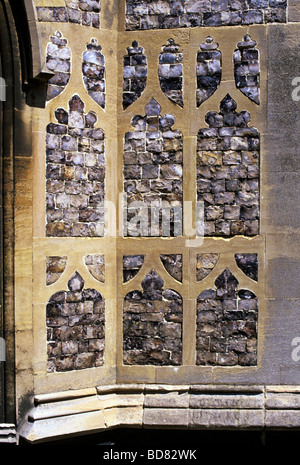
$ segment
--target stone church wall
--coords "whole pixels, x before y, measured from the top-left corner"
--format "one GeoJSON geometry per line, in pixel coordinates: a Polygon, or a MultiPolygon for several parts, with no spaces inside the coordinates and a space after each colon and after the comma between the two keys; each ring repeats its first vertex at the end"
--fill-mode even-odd
{"type": "MultiPolygon", "coordinates": [[[[36,0],[34,4],[44,71],[47,75],[42,103],[32,108],[32,231],[27,233],[33,273],[16,285],[17,303],[26,280],[30,296],[25,319],[20,303],[16,309],[17,402],[20,418],[26,421],[21,434],[32,441],[45,437],[43,408],[56,409],[71,397],[77,405],[72,415],[83,411],[87,419],[77,432],[105,430],[108,425],[162,426],[165,417],[171,425],[200,428],[219,423],[207,410],[206,395],[224,409],[226,395],[210,393],[214,386],[227,386],[234,399],[232,411],[242,412],[240,424],[228,421],[235,428],[280,424],[271,396],[279,389],[300,384],[298,365],[292,358],[292,342],[297,336],[299,295],[296,277],[299,270],[297,188],[299,169],[295,148],[299,143],[297,100],[292,98],[292,79],[300,75],[298,55],[300,11],[296,2],[281,0],[220,0],[120,1],[117,6],[108,0],[36,0]],[[108,392],[117,392],[122,397],[130,384],[134,392],[134,411],[129,419],[116,401],[121,417],[104,417],[108,392]],[[181,391],[180,421],[155,410],[173,408],[181,391]],[[255,398],[253,418],[247,420],[244,406],[255,398]],[[79,398],[88,400],[81,411],[79,398]]],[[[54,419],[50,429],[56,435],[54,419]]],[[[227,420],[220,415],[222,426],[227,420]]],[[[72,432],[70,422],[65,429],[72,432]]]]}

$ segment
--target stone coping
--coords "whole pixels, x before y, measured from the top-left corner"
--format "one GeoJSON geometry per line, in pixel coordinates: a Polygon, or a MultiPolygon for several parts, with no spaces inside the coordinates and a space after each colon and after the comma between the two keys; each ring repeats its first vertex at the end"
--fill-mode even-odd
{"type": "Polygon", "coordinates": [[[221,384],[202,385],[130,384],[100,386],[79,390],[73,390],[56,393],[36,395],[34,399],[34,406],[28,414],[27,419],[18,432],[21,437],[33,443],[47,441],[69,435],[74,436],[85,433],[102,432],[114,427],[162,428],[193,429],[240,429],[247,430],[268,428],[273,429],[300,429],[300,386],[226,385],[221,384]]]}

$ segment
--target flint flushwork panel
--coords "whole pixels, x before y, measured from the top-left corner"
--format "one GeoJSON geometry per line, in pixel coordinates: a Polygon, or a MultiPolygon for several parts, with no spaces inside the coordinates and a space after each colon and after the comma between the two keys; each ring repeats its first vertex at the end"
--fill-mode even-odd
{"type": "Polygon", "coordinates": [[[124,234],[130,236],[182,236],[182,158],[183,136],[180,130],[172,129],[175,119],[173,115],[168,114],[160,116],[160,106],[153,98],[145,107],[145,117],[137,116],[132,119],[133,131],[125,134],[123,159],[124,193],[126,197],[126,223],[124,234]]]}
{"type": "Polygon", "coordinates": [[[51,296],[47,304],[46,313],[48,357],[48,372],[62,372],[102,366],[104,363],[104,354],[105,306],[103,297],[96,289],[84,289],[84,281],[79,273],[75,272],[68,282],[68,291],[60,291],[51,296]]]}
{"type": "Polygon", "coordinates": [[[145,257],[144,255],[124,255],[123,258],[123,282],[127,282],[134,278],[138,273],[143,265],[145,257]]]}
{"type": "Polygon", "coordinates": [[[54,35],[50,37],[50,43],[48,43],[46,54],[46,65],[47,69],[55,74],[48,80],[47,89],[47,101],[51,100],[60,94],[65,88],[69,82],[71,74],[71,53],[70,49],[67,45],[68,43],[67,39],[63,38],[61,33],[58,30],[54,35]]]}
{"type": "Polygon", "coordinates": [[[214,42],[212,37],[207,37],[205,43],[200,44],[200,49],[197,54],[197,62],[196,69],[197,85],[196,96],[197,108],[212,95],[213,95],[220,85],[222,72],[222,53],[218,49],[218,44],[214,42]]]}
{"type": "Polygon", "coordinates": [[[84,259],[84,262],[88,270],[93,277],[100,282],[103,283],[105,282],[105,259],[104,255],[98,254],[89,254],[91,255],[87,255],[84,259]]]}
{"type": "Polygon", "coordinates": [[[44,6],[36,7],[37,16],[37,20],[41,22],[53,22],[64,23],[68,22],[85,26],[91,26],[95,28],[100,28],[100,20],[101,0],[65,0],[65,6],[44,6]]]}
{"type": "Polygon", "coordinates": [[[234,71],[236,87],[251,100],[260,105],[260,97],[259,93],[260,85],[260,67],[259,52],[256,48],[256,42],[252,40],[250,36],[246,35],[243,41],[237,43],[237,48],[234,53],[234,71]]]}
{"type": "Polygon", "coordinates": [[[164,283],[161,277],[157,274],[154,269],[142,280],[142,290],[131,291],[125,297],[123,304],[123,363],[126,365],[151,365],[164,366],[171,365],[176,366],[182,364],[182,319],[183,305],[181,296],[176,291],[169,289],[163,289],[164,283]]]}
{"type": "Polygon", "coordinates": [[[94,112],[84,113],[84,104],[77,94],[69,100],[69,113],[62,108],[58,108],[55,112],[57,123],[51,123],[47,126],[46,145],[46,211],[47,219],[46,232],[47,236],[72,236],[95,237],[104,235],[104,220],[105,162],[104,133],[102,129],[93,127],[98,119],[94,112]]]}
{"type": "Polygon", "coordinates": [[[147,65],[147,58],[144,53],[144,49],[139,45],[137,41],[133,41],[132,46],[127,48],[127,54],[123,58],[123,109],[125,109],[138,99],[140,97],[146,86],[147,80],[147,74],[148,70],[147,65]]]}
{"type": "Polygon", "coordinates": [[[67,263],[67,256],[50,256],[46,258],[46,285],[48,286],[56,282],[61,276],[65,270],[67,263]]]}
{"type": "Polygon", "coordinates": [[[257,128],[249,127],[250,115],[247,111],[236,112],[236,102],[227,94],[220,104],[220,112],[208,112],[205,118],[210,128],[202,129],[198,132],[197,149],[197,200],[204,203],[204,236],[233,236],[237,235],[252,236],[259,234],[259,174],[260,136],[257,128]]]}
{"type": "Polygon", "coordinates": [[[86,49],[83,54],[82,73],[84,85],[87,91],[90,96],[101,108],[105,109],[105,56],[101,53],[102,47],[98,44],[96,39],[91,39],[90,43],[86,45],[86,49]]]}
{"type": "Polygon", "coordinates": [[[160,258],[167,272],[175,279],[180,282],[182,282],[182,273],[183,259],[181,254],[162,254],[161,253],[160,258]]]}
{"type": "Polygon", "coordinates": [[[183,99],[183,55],[180,51],[180,46],[176,44],[173,39],[169,39],[168,44],[162,47],[162,51],[159,56],[158,70],[160,86],[162,90],[168,99],[182,107],[184,106],[183,99]]]}
{"type": "Polygon", "coordinates": [[[126,0],[126,17],[125,21],[127,30],[142,30],[205,27],[232,26],[253,24],[286,23],[286,18],[287,0],[157,0],[152,2],[133,0],[126,0]]]}
{"type": "Polygon", "coordinates": [[[220,255],[215,253],[200,253],[202,254],[197,254],[196,259],[196,281],[198,282],[202,280],[208,276],[215,267],[219,259],[220,255]]]}
{"type": "Polygon", "coordinates": [[[256,253],[243,253],[241,254],[235,254],[235,259],[238,267],[243,271],[246,276],[254,280],[254,281],[258,281],[258,254],[256,253]]]}
{"type": "Polygon", "coordinates": [[[257,364],[257,332],[258,310],[258,300],[254,293],[246,289],[239,289],[237,280],[227,267],[215,281],[215,287],[204,291],[198,295],[197,302],[197,334],[196,341],[197,359],[196,361],[197,365],[224,366],[233,366],[237,365],[246,366],[252,366],[257,364]]]}

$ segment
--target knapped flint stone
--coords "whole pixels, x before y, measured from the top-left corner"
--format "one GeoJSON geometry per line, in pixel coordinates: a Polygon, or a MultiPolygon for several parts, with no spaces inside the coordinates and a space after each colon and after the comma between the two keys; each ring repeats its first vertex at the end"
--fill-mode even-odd
{"type": "Polygon", "coordinates": [[[230,271],[229,269],[225,269],[219,276],[216,280],[215,284],[217,288],[217,296],[220,297],[225,298],[224,296],[228,297],[236,294],[238,283],[237,279],[234,276],[230,271]]]}
{"type": "Polygon", "coordinates": [[[77,292],[82,290],[84,286],[84,281],[81,276],[78,272],[75,272],[72,276],[68,282],[68,288],[73,292],[77,292]]]}
{"type": "Polygon", "coordinates": [[[68,114],[63,108],[59,108],[55,110],[55,116],[58,122],[62,124],[68,124],[68,114]]]}
{"type": "Polygon", "coordinates": [[[99,12],[100,10],[100,0],[79,0],[79,7],[81,10],[88,11],[99,12]]]}
{"type": "Polygon", "coordinates": [[[80,98],[78,95],[75,95],[70,99],[69,104],[69,110],[72,111],[76,111],[80,113],[83,113],[84,109],[84,103],[80,98]]]}
{"type": "Polygon", "coordinates": [[[148,291],[161,290],[164,284],[163,280],[162,279],[155,271],[156,270],[151,270],[151,272],[146,276],[142,282],[142,286],[144,290],[144,291],[148,291]]]}
{"type": "Polygon", "coordinates": [[[65,7],[36,7],[38,21],[47,22],[68,22],[68,17],[67,12],[65,7]]]}
{"type": "Polygon", "coordinates": [[[156,116],[160,114],[161,107],[160,106],[157,101],[156,101],[153,97],[145,107],[145,113],[148,117],[152,116],[156,116]]]}
{"type": "Polygon", "coordinates": [[[257,254],[236,254],[235,257],[236,262],[239,267],[246,275],[247,276],[256,281],[258,280],[258,263],[257,254]]]}
{"type": "Polygon", "coordinates": [[[123,363],[127,365],[141,365],[139,364],[164,366],[169,365],[181,365],[182,359],[181,325],[182,321],[182,299],[176,292],[169,290],[164,291],[150,290],[147,292],[140,293],[141,300],[137,301],[130,299],[128,294],[124,300],[123,329],[124,336],[123,339],[123,363]],[[164,294],[166,299],[161,298],[164,294]],[[160,296],[159,300],[155,297],[160,296]]]}
{"type": "MultiPolygon", "coordinates": [[[[161,253],[160,258],[164,266],[170,275],[175,279],[181,282],[182,282],[182,255],[180,254],[162,254],[161,253]]],[[[163,293],[163,297],[169,299],[166,295],[167,292],[167,295],[173,296],[173,291],[168,290],[163,293]]],[[[179,296],[176,292],[177,297],[174,298],[176,298],[179,296]]]]}
{"type": "Polygon", "coordinates": [[[216,1],[202,0],[187,0],[185,1],[173,0],[169,3],[163,2],[155,2],[150,4],[149,9],[147,3],[138,5],[130,0],[127,0],[126,9],[126,30],[132,30],[185,27],[213,26],[232,25],[275,22],[286,22],[286,2],[276,3],[263,0],[259,2],[254,0],[245,1],[231,0],[228,4],[227,0],[216,1]]]}
{"type": "Polygon", "coordinates": [[[49,79],[48,83],[49,85],[53,85],[65,87],[68,83],[70,79],[70,73],[61,72],[57,72],[54,76],[49,79]]]}
{"type": "MultiPolygon", "coordinates": [[[[257,300],[255,296],[251,291],[245,290],[241,290],[238,295],[231,295],[231,284],[226,280],[223,272],[216,281],[217,290],[216,294],[213,290],[204,291],[197,299],[197,365],[214,365],[229,366],[237,364],[244,366],[249,366],[256,365],[257,361],[257,300]],[[224,300],[224,292],[218,292],[223,286],[226,281],[225,287],[230,287],[225,291],[228,295],[224,300]],[[250,304],[248,305],[243,305],[244,302],[250,304]]],[[[229,270],[225,270],[228,278],[231,274],[229,270]]]]}

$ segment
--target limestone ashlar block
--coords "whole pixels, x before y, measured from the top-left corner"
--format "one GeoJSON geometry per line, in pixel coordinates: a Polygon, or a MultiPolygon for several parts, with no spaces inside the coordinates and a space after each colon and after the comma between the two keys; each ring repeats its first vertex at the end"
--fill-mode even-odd
{"type": "Polygon", "coordinates": [[[300,398],[299,394],[295,393],[267,393],[266,398],[265,405],[268,410],[285,410],[287,409],[292,410],[296,410],[300,409],[300,398]]]}
{"type": "Polygon", "coordinates": [[[265,415],[265,423],[266,427],[275,428],[299,428],[300,422],[300,411],[291,409],[287,410],[273,410],[269,409],[271,410],[266,410],[265,415]]]}
{"type": "Polygon", "coordinates": [[[247,393],[248,394],[229,393],[225,394],[213,393],[207,394],[209,393],[201,393],[197,394],[191,394],[189,404],[190,408],[201,409],[263,409],[264,405],[264,395],[262,392],[261,394],[255,393],[251,394],[247,393]]]}
{"type": "Polygon", "coordinates": [[[246,410],[238,409],[234,410],[228,409],[192,409],[190,412],[189,427],[200,429],[207,428],[216,429],[218,428],[223,429],[240,428],[244,429],[249,428],[260,428],[264,426],[264,417],[263,410],[257,409],[246,410]]]}
{"type": "Polygon", "coordinates": [[[182,408],[189,408],[190,404],[190,396],[188,392],[178,392],[174,392],[158,393],[151,393],[145,395],[144,406],[154,408],[175,408],[173,409],[182,408]]]}
{"type": "Polygon", "coordinates": [[[177,428],[187,427],[189,423],[189,410],[184,408],[178,408],[174,409],[170,408],[145,408],[143,414],[143,426],[146,427],[179,427],[177,428]]]}
{"type": "Polygon", "coordinates": [[[37,406],[30,412],[28,416],[29,420],[33,422],[38,420],[54,418],[60,416],[77,415],[75,414],[97,411],[101,409],[101,405],[97,395],[84,398],[73,399],[55,402],[45,403],[37,406]]]}

